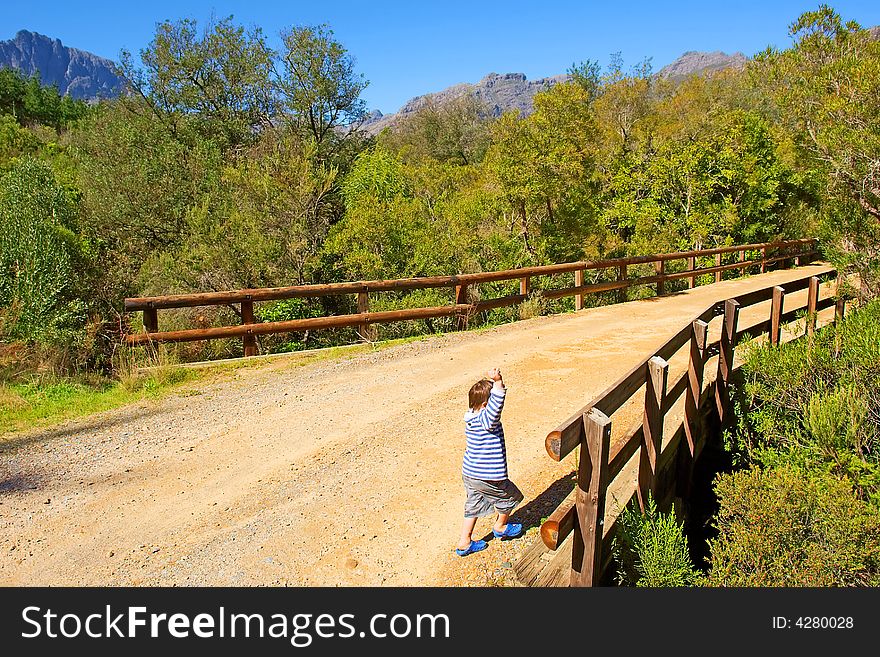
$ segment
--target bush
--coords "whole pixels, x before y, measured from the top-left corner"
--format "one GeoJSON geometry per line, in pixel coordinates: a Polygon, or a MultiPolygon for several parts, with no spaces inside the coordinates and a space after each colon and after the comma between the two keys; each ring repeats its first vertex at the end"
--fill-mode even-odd
{"type": "Polygon", "coordinates": [[[815,470],[848,477],[862,499],[871,499],[880,508],[880,354],[880,302],[873,302],[848,316],[844,321],[817,332],[811,340],[802,339],[775,348],[765,344],[752,347],[746,351],[738,402],[740,421],[734,435],[733,447],[743,453],[745,461],[769,466],[783,462],[792,462],[815,470]]]}
{"type": "Polygon", "coordinates": [[[771,470],[759,468],[720,476],[715,486],[721,508],[715,522],[720,535],[710,541],[711,569],[707,583],[712,586],[880,586],[880,512],[857,497],[849,481],[821,472],[808,472],[787,463],[771,470]]]}
{"type": "Polygon", "coordinates": [[[679,524],[673,513],[664,514],[659,512],[653,499],[649,498],[646,511],[643,515],[637,506],[629,505],[618,518],[618,533],[613,542],[613,552],[618,565],[618,579],[621,584],[642,587],[673,587],[692,586],[699,582],[701,575],[694,567],[689,555],[686,538],[683,532],[683,526],[679,524]]]}
{"type": "Polygon", "coordinates": [[[25,157],[0,179],[0,306],[4,337],[47,344],[68,345],[77,341],[88,319],[87,307],[80,294],[84,279],[85,248],[75,231],[78,208],[76,195],[58,184],[50,168],[38,161],[25,157]]]}

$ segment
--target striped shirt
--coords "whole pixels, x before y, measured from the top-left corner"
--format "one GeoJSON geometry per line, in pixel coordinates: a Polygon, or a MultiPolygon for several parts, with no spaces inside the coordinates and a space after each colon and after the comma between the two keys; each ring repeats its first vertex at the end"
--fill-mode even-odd
{"type": "Polygon", "coordinates": [[[506,392],[505,388],[493,386],[486,407],[478,411],[469,410],[464,416],[465,426],[466,448],[464,454],[462,471],[465,476],[476,479],[492,481],[504,480],[508,478],[505,442],[501,418],[506,392]]]}

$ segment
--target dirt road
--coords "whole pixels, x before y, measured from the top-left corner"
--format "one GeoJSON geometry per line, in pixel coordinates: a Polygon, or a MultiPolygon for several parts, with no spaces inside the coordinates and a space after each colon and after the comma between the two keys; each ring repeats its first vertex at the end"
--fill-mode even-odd
{"type": "MultiPolygon", "coordinates": [[[[504,415],[511,475],[530,501],[571,472],[572,462],[552,463],[543,449],[544,436],[712,301],[825,269],[816,265],[702,287],[677,295],[519,322],[483,331],[440,336],[367,354],[299,366],[279,360],[262,367],[240,370],[236,377],[157,402],[144,403],[31,435],[0,457],[0,585],[420,585],[480,583],[511,551],[496,541],[485,551],[462,560],[453,554],[463,502],[460,472],[466,390],[489,366],[502,366],[509,391],[504,415]]],[[[532,504],[532,526],[543,511],[532,504]]],[[[490,528],[486,519],[478,525],[478,534],[490,528]]]]}

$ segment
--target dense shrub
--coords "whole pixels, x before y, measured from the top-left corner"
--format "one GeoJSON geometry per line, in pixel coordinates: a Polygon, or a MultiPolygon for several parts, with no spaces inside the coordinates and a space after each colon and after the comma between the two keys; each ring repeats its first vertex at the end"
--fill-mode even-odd
{"type": "Polygon", "coordinates": [[[4,318],[3,337],[47,344],[68,344],[77,339],[77,335],[87,321],[87,307],[79,295],[86,256],[85,246],[76,233],[77,196],[57,183],[50,168],[45,164],[28,157],[16,163],[0,180],[0,304],[4,318]]]}
{"type": "Polygon", "coordinates": [[[873,302],[848,316],[844,321],[817,332],[811,340],[801,339],[777,348],[766,345],[753,346],[745,352],[746,360],[742,369],[742,394],[738,405],[741,417],[734,444],[746,461],[770,466],[785,462],[849,478],[860,498],[874,500],[875,506],[880,506],[880,302],[873,302]]]}
{"type": "Polygon", "coordinates": [[[618,518],[618,533],[613,544],[613,552],[618,565],[618,580],[621,584],[642,587],[673,587],[690,586],[699,582],[700,574],[694,567],[689,555],[686,537],[683,532],[683,526],[679,524],[673,513],[666,514],[659,512],[653,499],[649,499],[644,515],[635,505],[628,506],[618,518]]]}
{"type": "Polygon", "coordinates": [[[857,497],[848,481],[826,473],[806,471],[791,465],[781,465],[773,469],[758,468],[720,476],[716,485],[721,508],[715,521],[720,535],[710,542],[711,568],[707,584],[715,586],[825,586],[880,585],[880,512],[857,497]]]}

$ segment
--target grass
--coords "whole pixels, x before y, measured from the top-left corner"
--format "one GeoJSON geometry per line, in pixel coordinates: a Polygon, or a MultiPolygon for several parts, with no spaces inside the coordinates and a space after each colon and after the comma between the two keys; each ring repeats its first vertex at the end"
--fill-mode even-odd
{"type": "Polygon", "coordinates": [[[0,384],[0,443],[16,434],[29,429],[44,428],[69,420],[98,413],[144,399],[157,399],[181,388],[183,383],[201,378],[202,373],[175,370],[167,374],[145,377],[135,385],[109,379],[102,380],[93,378],[79,379],[35,380],[28,382],[6,383],[0,384]]]}
{"type": "Polygon", "coordinates": [[[12,382],[0,382],[0,445],[24,431],[49,427],[71,420],[84,417],[147,399],[157,400],[171,394],[190,396],[201,394],[199,389],[191,384],[204,384],[224,377],[235,377],[238,370],[272,366],[299,367],[322,361],[353,357],[397,345],[424,340],[430,337],[422,335],[372,343],[274,355],[270,358],[238,359],[229,361],[182,365],[164,365],[140,368],[132,367],[130,373],[117,379],[89,376],[74,378],[41,378],[12,382]]]}

